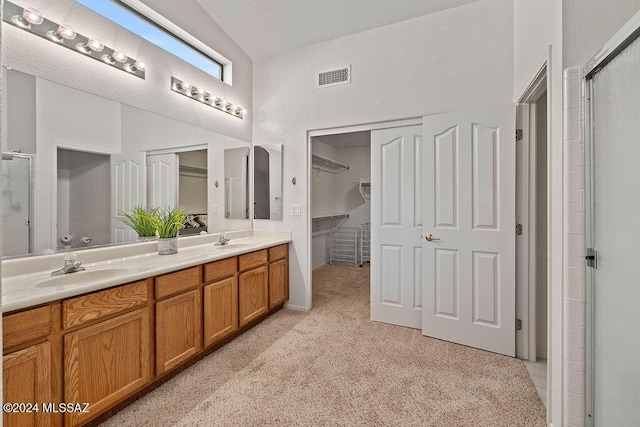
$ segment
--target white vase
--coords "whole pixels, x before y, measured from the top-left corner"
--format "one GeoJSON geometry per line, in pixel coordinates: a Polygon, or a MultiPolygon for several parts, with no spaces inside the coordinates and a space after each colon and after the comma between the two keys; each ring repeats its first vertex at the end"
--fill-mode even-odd
{"type": "Polygon", "coordinates": [[[172,238],[158,238],[158,255],[167,255],[174,254],[178,252],[178,240],[177,236],[172,238]]]}

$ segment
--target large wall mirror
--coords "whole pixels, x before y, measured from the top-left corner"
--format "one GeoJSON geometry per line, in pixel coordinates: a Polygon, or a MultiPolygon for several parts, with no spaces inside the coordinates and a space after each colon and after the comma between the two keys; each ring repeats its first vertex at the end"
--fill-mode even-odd
{"type": "Polygon", "coordinates": [[[254,146],[254,218],[259,219],[282,220],[283,216],[282,187],[282,144],[269,144],[271,145],[254,146]]]}
{"type": "Polygon", "coordinates": [[[180,232],[181,236],[238,229],[250,228],[248,193],[246,181],[250,143],[219,135],[200,128],[14,70],[3,70],[8,89],[6,98],[7,116],[6,126],[7,144],[2,168],[3,180],[2,204],[4,228],[3,239],[3,256],[16,256],[48,250],[80,249],[99,245],[136,242],[138,236],[117,218],[120,213],[129,211],[135,206],[171,207],[183,206],[188,214],[187,226],[180,232]],[[230,187],[226,183],[229,170],[243,170],[230,187]],[[237,200],[240,204],[230,216],[226,214],[229,199],[237,200]],[[241,156],[227,155],[235,152],[245,154],[241,156]]]}
{"type": "MultiPolygon", "coordinates": [[[[205,117],[204,124],[211,116],[225,127],[224,132],[248,125],[240,120],[177,95],[172,97],[168,84],[171,72],[161,56],[147,73],[162,73],[155,82],[146,81],[119,71],[103,70],[104,64],[89,59],[87,65],[77,52],[58,47],[33,35],[3,23],[3,95],[2,192],[2,256],[7,257],[40,254],[47,250],[74,250],[102,245],[132,243],[138,240],[137,234],[118,219],[119,213],[129,211],[135,206],[183,206],[188,214],[188,221],[180,236],[251,228],[253,215],[248,186],[250,143],[212,130],[215,126],[201,127],[158,112],[175,110],[176,105],[160,106],[147,96],[149,91],[167,91],[169,103],[179,103],[181,111],[188,110],[205,117]],[[47,65],[67,66],[64,70],[32,66],[44,56],[50,59],[47,65]],[[138,106],[116,100],[132,94],[138,106]],[[110,95],[104,85],[111,85],[121,92],[110,95]],[[98,72],[93,81],[87,70],[98,72]],[[135,96],[136,89],[146,93],[135,96]],[[233,172],[233,182],[226,183],[233,172]],[[57,58],[70,55],[70,60],[57,58]]],[[[63,0],[60,6],[38,1],[41,12],[57,11],[67,5],[76,19],[102,20],[73,1],[63,0]]],[[[115,28],[113,23],[98,23],[108,29],[115,28]]],[[[122,30],[113,29],[120,36],[122,30]]]]}

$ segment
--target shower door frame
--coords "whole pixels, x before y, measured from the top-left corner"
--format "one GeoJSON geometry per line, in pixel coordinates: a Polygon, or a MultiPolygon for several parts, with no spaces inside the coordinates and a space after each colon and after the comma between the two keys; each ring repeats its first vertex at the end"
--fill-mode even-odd
{"type": "Polygon", "coordinates": [[[12,160],[2,160],[5,161],[12,161],[17,158],[29,160],[29,180],[27,184],[28,188],[28,219],[28,243],[28,252],[25,254],[20,254],[2,257],[9,259],[15,257],[22,257],[33,253],[34,247],[34,226],[33,215],[35,208],[35,189],[34,185],[35,181],[35,154],[30,154],[18,152],[12,152],[11,154],[13,158],[12,160]]]}

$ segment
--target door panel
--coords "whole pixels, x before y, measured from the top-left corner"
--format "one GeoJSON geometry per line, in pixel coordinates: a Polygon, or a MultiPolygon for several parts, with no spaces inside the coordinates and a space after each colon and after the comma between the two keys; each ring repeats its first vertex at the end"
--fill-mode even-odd
{"type": "Polygon", "coordinates": [[[425,141],[423,159],[424,171],[424,235],[431,234],[438,238],[431,241],[423,240],[424,276],[422,322],[423,334],[434,337],[513,356],[515,352],[515,106],[507,105],[424,117],[424,129],[425,141]]]}
{"type": "Polygon", "coordinates": [[[131,154],[110,155],[111,191],[111,242],[116,243],[136,242],[137,238],[137,233],[122,223],[117,217],[122,212],[130,212],[134,206],[145,206],[147,201],[146,194],[146,178],[145,153],[135,153],[131,154]]]}
{"type": "Polygon", "coordinates": [[[176,208],[178,201],[178,155],[174,153],[168,154],[147,155],[147,172],[148,176],[147,181],[148,205],[154,207],[163,207],[176,208]]]}
{"type": "Polygon", "coordinates": [[[423,220],[423,207],[420,202],[422,190],[421,166],[422,140],[422,126],[409,126],[375,131],[371,133],[372,148],[371,223],[371,320],[417,328],[421,327],[422,293],[422,271],[421,258],[422,246],[420,238],[423,220]]]}

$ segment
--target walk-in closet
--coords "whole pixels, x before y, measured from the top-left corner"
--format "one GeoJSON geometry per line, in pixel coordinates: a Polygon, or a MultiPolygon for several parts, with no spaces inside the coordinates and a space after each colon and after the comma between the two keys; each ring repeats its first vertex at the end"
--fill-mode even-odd
{"type": "Polygon", "coordinates": [[[312,261],[314,270],[328,264],[358,267],[367,267],[370,259],[370,220],[371,216],[370,199],[371,184],[370,180],[371,160],[370,131],[364,131],[316,137],[312,137],[312,170],[311,193],[312,231],[312,261]]]}

